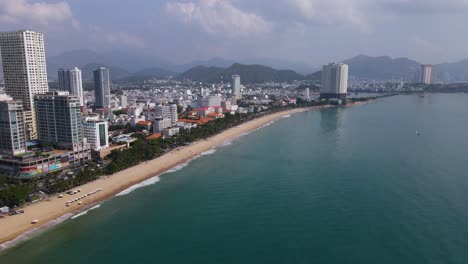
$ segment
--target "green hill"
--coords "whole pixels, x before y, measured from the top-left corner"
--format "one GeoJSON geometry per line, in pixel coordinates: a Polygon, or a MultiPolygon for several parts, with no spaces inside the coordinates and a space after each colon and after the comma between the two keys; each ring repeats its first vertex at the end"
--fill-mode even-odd
{"type": "Polygon", "coordinates": [[[295,80],[303,80],[304,76],[292,70],[278,70],[262,65],[245,65],[236,63],[227,68],[198,66],[188,70],[176,77],[179,79],[189,79],[195,81],[213,83],[222,81],[229,82],[232,76],[237,74],[241,76],[243,83],[260,83],[272,81],[277,82],[287,82],[295,80]]]}

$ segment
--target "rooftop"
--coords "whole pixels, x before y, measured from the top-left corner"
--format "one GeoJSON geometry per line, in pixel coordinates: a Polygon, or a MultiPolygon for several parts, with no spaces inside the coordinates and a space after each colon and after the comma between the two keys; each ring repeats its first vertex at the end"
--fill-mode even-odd
{"type": "Polygon", "coordinates": [[[148,140],[157,139],[162,137],[162,134],[158,133],[154,134],[153,134],[145,138],[148,140]]]}
{"type": "Polygon", "coordinates": [[[139,125],[143,125],[148,126],[152,124],[152,122],[150,121],[139,121],[135,124],[139,125]]]}

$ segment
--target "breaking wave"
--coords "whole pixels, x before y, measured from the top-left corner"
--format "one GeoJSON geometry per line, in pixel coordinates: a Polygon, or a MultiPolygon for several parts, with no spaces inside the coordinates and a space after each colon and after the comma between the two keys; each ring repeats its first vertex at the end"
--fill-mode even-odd
{"type": "Polygon", "coordinates": [[[160,180],[159,176],[156,176],[134,185],[128,188],[114,196],[123,196],[128,194],[132,192],[137,189],[142,188],[147,186],[152,185],[160,181],[160,180]]]}
{"type": "Polygon", "coordinates": [[[0,252],[4,250],[12,247],[20,243],[40,234],[45,231],[57,225],[70,218],[73,214],[72,213],[68,213],[66,214],[61,216],[47,223],[42,226],[32,229],[26,232],[25,232],[14,239],[3,243],[4,244],[0,244],[0,252]]]}
{"type": "Polygon", "coordinates": [[[90,208],[90,209],[87,210],[79,213],[71,217],[71,219],[75,219],[81,216],[86,215],[89,211],[97,209],[100,207],[100,204],[99,204],[95,206],[90,208]]]}

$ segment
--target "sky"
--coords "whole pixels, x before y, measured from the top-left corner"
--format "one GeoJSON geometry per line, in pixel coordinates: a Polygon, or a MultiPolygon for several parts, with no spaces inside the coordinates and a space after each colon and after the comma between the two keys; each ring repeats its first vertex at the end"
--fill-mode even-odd
{"type": "Polygon", "coordinates": [[[119,50],[142,54],[149,54],[162,57],[176,63],[181,63],[218,57],[235,60],[262,58],[303,62],[315,66],[334,61],[339,61],[361,54],[375,56],[408,57],[423,63],[434,63],[449,62],[468,58],[468,0],[126,0],[0,0],[0,31],[11,31],[25,28],[45,33],[47,57],[76,49],[91,49],[96,51],[119,50]]]}

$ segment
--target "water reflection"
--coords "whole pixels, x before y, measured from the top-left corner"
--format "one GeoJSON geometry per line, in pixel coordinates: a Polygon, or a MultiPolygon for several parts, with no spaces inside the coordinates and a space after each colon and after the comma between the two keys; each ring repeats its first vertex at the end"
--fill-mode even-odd
{"type": "Polygon", "coordinates": [[[321,134],[323,134],[329,143],[334,144],[343,140],[345,135],[345,125],[347,113],[347,108],[338,107],[336,108],[331,108],[323,109],[320,113],[320,120],[321,134]]]}

